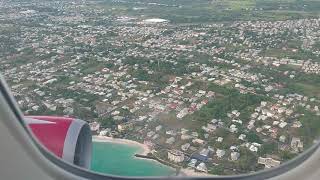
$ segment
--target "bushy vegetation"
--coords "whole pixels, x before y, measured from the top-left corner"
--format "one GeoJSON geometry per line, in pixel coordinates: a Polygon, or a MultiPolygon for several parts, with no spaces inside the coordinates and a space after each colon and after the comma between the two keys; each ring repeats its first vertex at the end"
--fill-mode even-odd
{"type": "Polygon", "coordinates": [[[111,117],[100,117],[99,119],[98,117],[98,122],[102,123],[101,124],[101,127],[108,128],[114,128],[115,124],[116,126],[116,121],[111,117]]]}
{"type": "Polygon", "coordinates": [[[195,119],[201,122],[207,122],[214,118],[222,119],[226,118],[227,114],[233,110],[238,110],[241,112],[246,110],[247,109],[260,103],[261,101],[266,100],[266,97],[252,94],[241,94],[241,93],[232,90],[225,92],[225,94],[229,93],[225,97],[218,99],[216,99],[210,102],[206,105],[202,107],[199,111],[197,111],[192,115],[191,115],[193,119],[195,119]]]}

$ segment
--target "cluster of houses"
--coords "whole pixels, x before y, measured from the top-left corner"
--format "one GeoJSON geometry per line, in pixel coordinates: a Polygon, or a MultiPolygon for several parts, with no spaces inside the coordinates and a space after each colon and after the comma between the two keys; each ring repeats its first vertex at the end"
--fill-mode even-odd
{"type": "MultiPolygon", "coordinates": [[[[236,161],[240,158],[241,154],[239,150],[240,147],[245,148],[254,153],[258,153],[263,145],[263,144],[248,141],[246,134],[238,131],[244,126],[249,130],[254,130],[256,134],[262,138],[270,138],[279,144],[279,147],[288,147],[280,150],[288,150],[294,153],[303,152],[304,146],[301,137],[295,137],[290,135],[290,131],[301,128],[302,124],[298,120],[289,102],[299,99],[300,95],[294,94],[296,95],[288,95],[288,97],[280,97],[276,95],[274,97],[279,99],[278,103],[274,104],[270,102],[262,101],[260,106],[256,107],[254,113],[251,114],[251,119],[246,125],[242,120],[238,119],[241,113],[239,111],[235,110],[227,114],[232,123],[228,128],[221,120],[214,119],[205,126],[201,127],[207,134],[206,138],[210,137],[210,134],[220,128],[228,129],[230,133],[239,133],[238,142],[228,148],[230,150],[215,148],[214,147],[202,148],[208,144],[207,140],[197,138],[198,133],[194,132],[190,133],[187,129],[181,129],[181,132],[173,132],[168,130],[166,134],[174,135],[166,140],[167,145],[172,145],[176,141],[175,136],[180,133],[182,137],[176,138],[185,141],[190,141],[181,145],[179,150],[175,149],[168,151],[168,160],[177,164],[187,162],[188,166],[202,172],[207,172],[207,166],[213,164],[217,165],[217,161],[214,159],[223,159],[228,152],[230,156],[225,158],[231,161],[236,161]],[[196,144],[201,144],[200,148],[193,146],[196,144]],[[293,120],[287,120],[293,118],[293,120]]],[[[259,157],[256,163],[261,164],[268,168],[279,166],[282,160],[275,154],[271,154],[264,157],[259,157]]],[[[224,142],[224,137],[217,137],[216,142],[224,142]]],[[[156,127],[156,132],[163,128],[160,125],[156,127]]]]}

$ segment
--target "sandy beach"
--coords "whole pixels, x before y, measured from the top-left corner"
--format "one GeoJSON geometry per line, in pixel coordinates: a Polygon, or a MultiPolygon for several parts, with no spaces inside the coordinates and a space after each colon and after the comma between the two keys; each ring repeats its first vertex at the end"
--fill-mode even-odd
{"type": "Polygon", "coordinates": [[[194,169],[188,168],[184,168],[186,169],[181,169],[179,175],[180,176],[210,176],[209,174],[200,172],[196,172],[194,169]]]}
{"type": "Polygon", "coordinates": [[[151,152],[150,148],[146,145],[138,142],[126,139],[122,139],[109,137],[105,136],[93,136],[92,140],[95,142],[107,142],[123,144],[130,145],[138,146],[142,148],[142,152],[140,152],[138,153],[142,155],[146,155],[150,152],[151,152]]]}

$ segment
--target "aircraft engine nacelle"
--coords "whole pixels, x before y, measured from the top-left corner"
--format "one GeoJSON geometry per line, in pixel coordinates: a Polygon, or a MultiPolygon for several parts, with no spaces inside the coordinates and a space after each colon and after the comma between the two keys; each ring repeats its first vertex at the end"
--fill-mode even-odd
{"type": "Polygon", "coordinates": [[[88,168],[90,167],[91,159],[92,137],[89,125],[84,121],[77,119],[64,117],[42,116],[26,116],[25,119],[26,124],[28,125],[33,133],[40,143],[50,151],[59,157],[68,162],[76,165],[81,167],[88,168]]]}

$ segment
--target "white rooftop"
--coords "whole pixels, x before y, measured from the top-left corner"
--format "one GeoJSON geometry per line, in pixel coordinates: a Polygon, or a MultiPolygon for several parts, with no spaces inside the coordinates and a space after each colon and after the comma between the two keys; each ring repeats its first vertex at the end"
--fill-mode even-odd
{"type": "Polygon", "coordinates": [[[157,23],[168,22],[168,20],[164,19],[156,18],[153,18],[149,19],[143,20],[143,22],[150,23],[157,23]]]}

